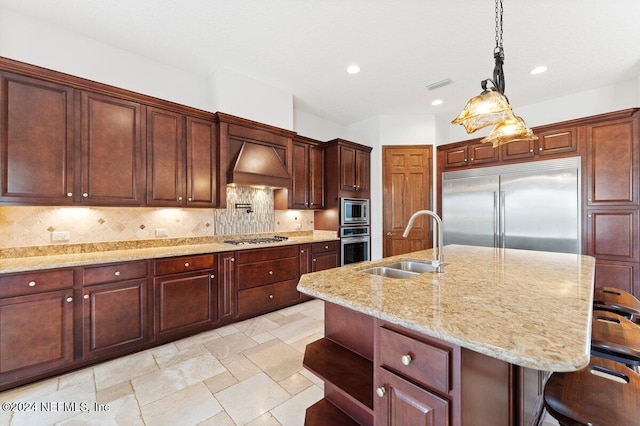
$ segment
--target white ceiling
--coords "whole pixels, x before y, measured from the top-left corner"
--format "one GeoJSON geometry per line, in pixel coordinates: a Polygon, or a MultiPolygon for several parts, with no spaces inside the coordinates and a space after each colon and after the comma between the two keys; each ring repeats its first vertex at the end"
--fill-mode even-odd
{"type": "MultiPolygon", "coordinates": [[[[0,0],[0,5],[21,14],[79,33],[97,40],[199,75],[208,76],[220,68],[225,68],[291,92],[297,108],[343,124],[349,124],[375,115],[429,113],[454,118],[470,97],[480,93],[480,81],[492,76],[495,39],[494,4],[492,0],[46,0],[0,0]],[[427,90],[426,86],[449,77],[454,83],[434,91],[427,90]],[[362,71],[356,75],[348,75],[345,70],[351,63],[357,63],[362,71]],[[436,98],[444,99],[444,105],[435,108],[430,102],[436,98]]],[[[504,36],[506,93],[514,108],[639,77],[640,73],[640,0],[504,0],[504,36]],[[539,64],[545,64],[550,70],[538,76],[531,76],[527,71],[539,64]]]]}

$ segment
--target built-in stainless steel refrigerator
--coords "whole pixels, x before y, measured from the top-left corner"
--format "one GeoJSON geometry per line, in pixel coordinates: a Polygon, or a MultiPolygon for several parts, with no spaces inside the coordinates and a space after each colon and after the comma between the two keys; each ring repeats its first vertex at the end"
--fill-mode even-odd
{"type": "Polygon", "coordinates": [[[540,161],[443,173],[442,190],[442,208],[444,236],[444,243],[574,253],[581,253],[580,224],[580,157],[540,161]]]}

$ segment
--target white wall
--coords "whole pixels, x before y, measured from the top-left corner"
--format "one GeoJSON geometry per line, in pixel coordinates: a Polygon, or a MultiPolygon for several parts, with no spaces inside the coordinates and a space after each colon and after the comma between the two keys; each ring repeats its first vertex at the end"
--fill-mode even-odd
{"type": "Polygon", "coordinates": [[[304,111],[299,110],[294,108],[293,114],[294,118],[294,126],[293,130],[302,136],[308,137],[314,139],[325,142],[337,138],[346,138],[347,131],[347,127],[343,125],[314,115],[304,111]]]}

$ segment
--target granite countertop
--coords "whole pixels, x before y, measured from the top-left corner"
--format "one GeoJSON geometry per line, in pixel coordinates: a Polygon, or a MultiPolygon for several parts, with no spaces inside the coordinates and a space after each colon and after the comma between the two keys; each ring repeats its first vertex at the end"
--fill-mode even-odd
{"type": "MultiPolygon", "coordinates": [[[[320,235],[297,235],[289,236],[289,240],[280,242],[255,244],[235,245],[221,242],[225,239],[235,239],[247,237],[246,235],[193,239],[195,240],[186,239],[177,241],[158,241],[151,247],[141,247],[135,242],[127,242],[106,244],[102,249],[88,249],[81,247],[82,252],[47,254],[55,251],[51,250],[30,255],[12,257],[8,256],[0,258],[0,273],[8,273],[97,264],[161,258],[176,256],[224,252],[320,242],[339,240],[338,236],[330,236],[328,232],[320,235]]],[[[68,251],[77,251],[80,249],[76,248],[68,251]]]]}
{"type": "Polygon", "coordinates": [[[574,371],[588,365],[590,355],[591,321],[595,259],[584,255],[453,245],[444,247],[444,272],[440,274],[428,272],[408,279],[393,279],[365,273],[361,270],[403,259],[432,261],[432,249],[387,258],[380,261],[355,264],[339,268],[302,275],[298,287],[300,292],[343,306],[404,327],[520,366],[547,371],[574,371]]]}

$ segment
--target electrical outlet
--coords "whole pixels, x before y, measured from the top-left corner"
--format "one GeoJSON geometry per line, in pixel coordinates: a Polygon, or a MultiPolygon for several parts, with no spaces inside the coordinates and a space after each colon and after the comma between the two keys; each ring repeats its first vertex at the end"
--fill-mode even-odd
{"type": "Polygon", "coordinates": [[[158,237],[168,237],[168,229],[166,228],[157,228],[155,231],[155,236],[158,237]]]}
{"type": "Polygon", "coordinates": [[[56,242],[65,241],[69,241],[70,239],[70,232],[68,231],[56,231],[52,232],[51,237],[52,241],[58,241],[56,242]]]}

